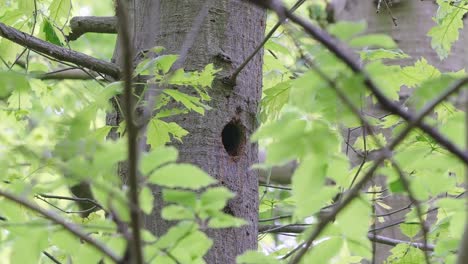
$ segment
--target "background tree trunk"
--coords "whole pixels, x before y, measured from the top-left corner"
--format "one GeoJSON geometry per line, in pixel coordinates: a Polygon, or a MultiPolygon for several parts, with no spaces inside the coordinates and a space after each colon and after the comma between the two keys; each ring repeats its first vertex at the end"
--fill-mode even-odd
{"type": "MultiPolygon", "coordinates": [[[[249,167],[257,161],[257,145],[250,143],[249,138],[257,127],[256,116],[258,103],[261,97],[262,77],[262,54],[258,54],[239,75],[235,87],[223,84],[221,78],[230,74],[254,49],[261,41],[264,35],[265,23],[265,11],[239,0],[209,0],[209,8],[208,13],[189,51],[183,66],[188,71],[203,69],[208,63],[214,63],[215,67],[222,69],[209,91],[212,98],[209,104],[213,109],[206,112],[204,116],[194,113],[177,116],[171,119],[191,133],[183,139],[183,144],[176,144],[181,162],[189,162],[199,166],[225,186],[237,194],[225,207],[224,212],[246,220],[249,225],[239,228],[208,230],[208,235],[215,241],[206,258],[207,263],[234,263],[236,256],[249,249],[257,250],[258,186],[257,173],[249,167]]],[[[199,13],[206,3],[201,0],[134,0],[129,3],[135,53],[157,46],[166,47],[166,53],[178,54],[199,13]]],[[[154,186],[153,192],[156,197],[155,208],[151,215],[145,217],[145,227],[158,236],[165,233],[171,224],[161,218],[160,211],[163,206],[160,189],[154,186]]],[[[117,45],[113,61],[120,61],[120,50],[117,45]]],[[[114,123],[122,119],[118,116],[110,116],[107,121],[114,123]]],[[[185,89],[185,92],[196,95],[195,89],[185,89]]]]}
{"type": "MultiPolygon", "coordinates": [[[[452,47],[452,51],[447,59],[441,61],[434,50],[431,47],[431,39],[427,35],[428,30],[436,24],[431,18],[435,16],[438,6],[434,1],[423,1],[401,0],[393,1],[393,5],[390,8],[393,15],[396,19],[397,27],[393,24],[391,15],[382,0],[380,13],[376,13],[376,1],[340,0],[334,0],[335,12],[336,20],[347,20],[356,21],[365,20],[368,25],[367,33],[380,33],[389,34],[397,43],[400,49],[412,57],[405,59],[396,61],[392,59],[391,64],[406,65],[414,64],[414,62],[422,57],[426,58],[428,62],[442,71],[457,71],[464,68],[468,63],[468,57],[458,55],[467,53],[468,30],[465,19],[465,26],[463,32],[460,32],[460,40],[452,47]]],[[[394,209],[398,209],[406,206],[411,202],[405,197],[394,195],[385,199],[385,203],[389,205],[394,209]]],[[[384,236],[399,239],[408,239],[400,231],[399,225],[376,233],[384,236]]],[[[376,263],[381,263],[388,257],[390,246],[378,244],[376,250],[376,263]]],[[[408,210],[386,217],[385,222],[376,226],[385,225],[404,218],[408,210]]],[[[383,113],[377,109],[373,108],[366,110],[376,116],[382,116],[383,113]]],[[[351,145],[362,132],[356,129],[351,137],[351,145]]],[[[405,97],[409,95],[409,91],[403,89],[401,96],[405,97]]],[[[376,184],[385,184],[385,179],[377,179],[376,184]]],[[[434,220],[434,213],[429,219],[429,223],[434,220]]],[[[378,214],[380,208],[376,208],[378,214]]],[[[383,213],[381,208],[379,213],[383,213]]]]}

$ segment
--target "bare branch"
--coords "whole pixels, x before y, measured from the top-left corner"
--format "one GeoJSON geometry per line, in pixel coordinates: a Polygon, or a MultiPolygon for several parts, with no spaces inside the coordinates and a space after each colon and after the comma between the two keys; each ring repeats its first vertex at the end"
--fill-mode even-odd
{"type": "Polygon", "coordinates": [[[141,212],[139,205],[138,166],[139,153],[138,148],[138,129],[135,123],[134,112],[134,99],[132,90],[133,60],[133,44],[130,35],[128,11],[127,2],[123,0],[119,0],[117,3],[118,29],[121,45],[123,57],[123,66],[124,96],[126,125],[128,138],[128,172],[129,192],[130,210],[132,234],[132,240],[128,241],[128,246],[131,251],[131,259],[132,263],[141,264],[144,262],[142,253],[143,247],[141,240],[141,236],[140,232],[141,224],[140,216],[141,212]]]}
{"type": "Polygon", "coordinates": [[[4,24],[0,22],[0,36],[5,38],[20,45],[28,48],[36,52],[41,53],[62,61],[70,62],[88,69],[105,74],[117,79],[120,74],[120,70],[118,66],[112,63],[97,59],[91,56],[72,50],[61,47],[42,40],[4,24]]]}
{"type": "Polygon", "coordinates": [[[68,222],[64,219],[53,213],[40,207],[26,199],[15,195],[9,192],[0,189],[0,196],[5,198],[10,201],[14,202],[28,209],[40,214],[49,220],[59,225],[82,240],[87,242],[91,246],[95,248],[102,253],[107,256],[115,262],[119,264],[120,258],[118,255],[105,245],[99,241],[91,237],[78,226],[72,223],[68,222]]]}
{"type": "Polygon", "coordinates": [[[72,41],[77,39],[86,33],[96,33],[117,34],[117,17],[114,16],[110,17],[83,16],[78,16],[72,18],[70,22],[71,33],[67,37],[67,41],[72,41]]]}

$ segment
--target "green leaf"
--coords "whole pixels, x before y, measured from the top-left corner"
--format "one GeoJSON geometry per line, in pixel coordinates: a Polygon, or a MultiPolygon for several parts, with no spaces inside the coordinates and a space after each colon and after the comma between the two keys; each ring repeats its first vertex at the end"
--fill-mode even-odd
{"type": "Polygon", "coordinates": [[[345,239],[348,240],[350,251],[356,255],[362,256],[368,258],[372,256],[371,247],[372,249],[371,243],[368,239],[367,236],[369,228],[369,224],[368,220],[372,213],[370,203],[363,199],[356,199],[351,202],[351,204],[347,207],[338,215],[337,220],[337,224],[340,228],[342,234],[345,239]],[[349,228],[349,223],[353,222],[353,228],[349,228]]]}
{"type": "Polygon", "coordinates": [[[46,19],[44,19],[42,29],[45,35],[45,40],[51,43],[59,46],[63,46],[57,34],[56,33],[54,28],[50,22],[46,19]]]}
{"type": "Polygon", "coordinates": [[[161,216],[165,219],[170,221],[183,220],[192,220],[196,217],[193,211],[185,207],[178,205],[169,205],[165,207],[164,207],[161,212],[161,216]]]}
{"type": "Polygon", "coordinates": [[[389,49],[395,48],[398,46],[397,45],[393,39],[389,36],[384,34],[369,34],[363,36],[357,37],[352,39],[349,43],[351,47],[359,48],[372,47],[379,47],[389,49]]]}
{"type": "Polygon", "coordinates": [[[169,164],[154,171],[149,177],[149,182],[159,185],[167,187],[176,187],[192,189],[197,189],[208,186],[217,182],[214,178],[211,177],[202,170],[195,166],[190,164],[169,164]]]}
{"type": "Polygon", "coordinates": [[[244,219],[235,217],[228,214],[223,213],[219,213],[214,215],[210,218],[208,225],[211,228],[222,228],[235,227],[239,227],[248,224],[244,219]]]}
{"type": "Polygon", "coordinates": [[[152,149],[149,153],[143,153],[140,165],[141,171],[145,176],[153,170],[167,163],[176,161],[178,156],[178,150],[173,147],[169,147],[161,146],[152,149]]]}
{"type": "Polygon", "coordinates": [[[375,61],[366,65],[366,69],[372,78],[384,94],[392,100],[398,100],[399,96],[398,92],[399,92],[402,85],[404,84],[402,79],[401,68],[400,66],[393,66],[395,65],[389,66],[385,65],[379,61],[375,61]]]}
{"type": "Polygon", "coordinates": [[[426,81],[437,78],[441,75],[440,71],[436,68],[428,63],[424,58],[423,58],[415,62],[414,66],[409,66],[402,68],[401,75],[404,84],[410,88],[412,88],[426,81]]]}
{"type": "Polygon", "coordinates": [[[386,263],[391,264],[416,264],[423,263],[425,262],[424,258],[424,254],[421,250],[406,244],[398,244],[393,248],[389,251],[393,254],[387,258],[386,263]]]}
{"type": "Polygon", "coordinates": [[[424,80],[420,86],[415,89],[412,95],[409,99],[411,104],[420,109],[426,104],[437,97],[440,93],[446,90],[449,85],[453,83],[457,79],[451,75],[443,74],[437,78],[433,78],[429,80],[424,80]]]}
{"type": "Polygon", "coordinates": [[[173,247],[177,243],[192,232],[196,231],[195,230],[196,225],[192,223],[188,222],[179,222],[178,224],[171,227],[169,229],[166,233],[157,240],[156,245],[158,248],[163,249],[168,249],[173,247]]]}
{"type": "Polygon", "coordinates": [[[332,35],[340,39],[340,40],[347,41],[349,40],[356,35],[362,33],[366,30],[367,26],[366,22],[364,21],[357,22],[343,21],[338,21],[337,23],[331,24],[328,26],[327,31],[332,35]]]}
{"type": "Polygon", "coordinates": [[[183,238],[171,252],[172,254],[176,256],[180,263],[203,263],[203,257],[208,251],[211,247],[213,243],[211,239],[207,235],[202,232],[198,231],[194,231],[187,236],[183,238]]]}
{"type": "Polygon", "coordinates": [[[440,130],[446,136],[453,142],[463,148],[464,147],[466,143],[466,139],[465,135],[466,129],[464,122],[465,118],[465,113],[460,111],[452,114],[443,125],[440,130]]]}
{"type": "Polygon", "coordinates": [[[427,35],[431,37],[431,44],[432,48],[436,51],[439,56],[440,60],[447,58],[454,42],[458,40],[459,36],[459,30],[463,28],[463,17],[468,11],[466,3],[460,3],[461,7],[455,7],[450,5],[450,1],[441,0],[437,0],[439,8],[435,17],[434,21],[438,24],[430,29],[427,35]]]}
{"type": "MultiPolygon", "coordinates": [[[[29,16],[33,15],[33,13],[35,9],[34,4],[35,6],[34,1],[24,0],[18,0],[18,10],[22,12],[26,15],[29,16]]],[[[2,7],[6,6],[6,4],[2,4],[0,0],[0,4],[2,7]]]]}
{"type": "Polygon", "coordinates": [[[197,203],[197,195],[195,192],[191,191],[178,190],[164,189],[163,192],[163,198],[165,202],[171,203],[175,203],[191,208],[195,208],[197,203]]]}
{"type": "Polygon", "coordinates": [[[360,56],[360,58],[364,61],[372,61],[386,59],[405,59],[411,57],[408,55],[400,50],[377,49],[366,49],[359,52],[360,56]]]}
{"type": "Polygon", "coordinates": [[[317,158],[320,156],[308,155],[301,163],[294,173],[292,180],[293,198],[296,203],[295,215],[299,218],[305,217],[316,212],[331,200],[335,194],[330,188],[325,187],[326,172],[327,166],[327,160],[323,157],[317,158]]]}
{"type": "Polygon", "coordinates": [[[326,239],[324,239],[314,245],[314,250],[311,251],[304,256],[303,263],[313,263],[319,260],[323,263],[330,263],[333,258],[340,250],[343,246],[343,240],[339,237],[333,237],[326,239]]]}
{"type": "Polygon", "coordinates": [[[151,213],[153,208],[154,202],[154,196],[150,188],[146,186],[142,188],[139,193],[140,207],[144,213],[149,214],[151,213]]]}
{"type": "Polygon", "coordinates": [[[203,115],[206,108],[207,109],[209,108],[208,107],[201,103],[200,99],[196,97],[185,94],[176,90],[171,90],[167,89],[163,91],[165,92],[164,93],[170,96],[175,100],[178,102],[182,103],[187,109],[192,110],[198,113],[203,115]]]}
{"type": "Polygon", "coordinates": [[[49,16],[52,21],[57,24],[59,24],[63,21],[67,19],[70,14],[71,6],[71,0],[53,0],[49,7],[49,16]]]}
{"type": "Polygon", "coordinates": [[[348,158],[342,153],[338,153],[332,157],[330,161],[331,166],[327,166],[327,174],[326,172],[327,177],[333,180],[338,186],[345,187],[347,188],[350,184],[348,174],[351,167],[348,158]]]}
{"type": "Polygon", "coordinates": [[[48,241],[48,233],[47,229],[33,228],[29,228],[27,234],[17,236],[13,244],[12,250],[10,258],[10,263],[18,263],[31,264],[39,262],[39,258],[43,250],[47,247],[48,241]],[[25,249],[28,249],[26,254],[25,249]]]}
{"type": "MultiPolygon", "coordinates": [[[[201,258],[204,256],[213,243],[205,234],[195,229],[195,225],[187,222],[182,222],[177,225],[170,228],[168,232],[158,239],[155,245],[155,247],[170,253],[174,256],[177,256],[177,260],[181,263],[204,263],[201,258]]],[[[157,257],[154,263],[168,263],[166,262],[158,261],[157,257]]],[[[154,248],[151,255],[154,255],[154,248]]],[[[159,255],[164,257],[165,254],[159,255]]]]}
{"type": "Polygon", "coordinates": [[[143,74],[149,75],[156,74],[165,74],[169,71],[173,64],[178,58],[180,56],[176,55],[161,55],[151,59],[145,59],[140,62],[137,66],[134,72],[134,75],[143,74]]]}
{"type": "Polygon", "coordinates": [[[373,136],[366,136],[364,141],[364,137],[361,136],[357,138],[353,146],[357,150],[358,150],[365,151],[363,150],[370,151],[377,150],[381,148],[386,145],[386,141],[385,136],[381,133],[380,133],[373,136]]]}
{"type": "Polygon", "coordinates": [[[0,71],[0,81],[1,79],[0,88],[0,99],[4,99],[8,97],[12,94],[13,90],[18,92],[23,93],[29,92],[31,88],[30,85],[29,81],[26,77],[25,75],[14,72],[6,72],[0,71]]]}
{"type": "Polygon", "coordinates": [[[215,188],[210,188],[203,193],[202,193],[200,198],[201,204],[201,209],[204,210],[212,210],[214,211],[223,209],[229,199],[233,198],[236,195],[230,191],[225,187],[213,187],[215,188]]]}
{"type": "Polygon", "coordinates": [[[239,256],[237,256],[236,261],[237,264],[277,264],[281,263],[278,260],[271,256],[264,255],[263,253],[256,251],[248,251],[239,256]]]}
{"type": "Polygon", "coordinates": [[[420,223],[404,223],[400,224],[400,229],[402,233],[403,234],[410,238],[414,238],[421,230],[421,228],[420,223]]]}
{"type": "Polygon", "coordinates": [[[167,143],[171,142],[171,136],[178,141],[181,142],[183,137],[187,135],[188,131],[184,129],[176,123],[172,122],[168,123],[157,118],[152,118],[148,124],[147,137],[147,142],[153,149],[162,146],[167,143]]]}

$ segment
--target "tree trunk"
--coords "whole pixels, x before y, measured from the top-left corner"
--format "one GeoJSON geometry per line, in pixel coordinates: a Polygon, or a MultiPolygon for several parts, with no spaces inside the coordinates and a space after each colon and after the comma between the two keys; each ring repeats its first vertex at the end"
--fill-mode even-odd
{"type": "MultiPolygon", "coordinates": [[[[258,54],[239,75],[234,87],[224,84],[221,80],[223,76],[228,76],[254,49],[261,41],[264,35],[265,23],[265,11],[239,0],[169,0],[129,0],[131,22],[130,28],[133,29],[134,54],[156,46],[166,47],[166,53],[178,54],[199,13],[205,5],[209,4],[208,13],[189,51],[183,66],[188,71],[203,69],[208,63],[214,63],[215,67],[222,70],[213,83],[209,93],[212,99],[209,104],[213,109],[206,112],[204,116],[194,113],[177,116],[171,119],[190,132],[184,139],[182,144],[174,143],[179,150],[179,161],[192,163],[199,166],[225,186],[237,194],[227,205],[224,212],[246,220],[249,224],[241,228],[235,228],[208,230],[208,234],[215,242],[206,257],[207,263],[234,263],[236,256],[249,249],[257,250],[258,182],[256,171],[250,169],[251,165],[257,161],[257,145],[250,143],[249,138],[257,127],[256,116],[258,103],[261,97],[262,77],[262,54],[258,54]]],[[[160,211],[163,205],[160,189],[154,186],[154,192],[156,197],[155,208],[151,215],[145,217],[145,226],[152,232],[159,236],[165,233],[171,224],[160,218],[160,211]]],[[[122,117],[112,115],[107,121],[119,122],[122,117]]],[[[117,45],[114,60],[118,62],[121,55],[117,45]]],[[[189,88],[184,91],[195,95],[195,90],[189,88]]]]}
{"type": "MultiPolygon", "coordinates": [[[[368,25],[367,33],[382,33],[390,35],[397,43],[400,49],[412,57],[410,58],[396,61],[392,59],[391,64],[406,65],[414,64],[415,61],[423,57],[430,63],[442,71],[457,71],[464,68],[468,63],[468,57],[458,55],[467,53],[468,30],[465,19],[465,28],[460,34],[460,40],[452,46],[451,56],[441,62],[436,53],[431,47],[431,39],[426,34],[435,24],[432,18],[436,13],[438,5],[433,1],[421,1],[403,0],[393,1],[393,5],[390,8],[392,14],[396,21],[397,27],[393,24],[391,16],[383,0],[380,8],[380,12],[376,13],[376,1],[369,0],[365,1],[351,0],[334,0],[335,12],[336,20],[347,20],[356,21],[365,20],[368,25]]],[[[405,207],[411,202],[405,197],[392,195],[390,198],[385,199],[385,203],[391,206],[393,210],[405,207]]],[[[386,229],[378,233],[384,236],[399,239],[408,239],[400,232],[399,225],[394,227],[386,229]]],[[[375,263],[382,263],[387,257],[389,253],[388,251],[391,247],[378,244],[376,250],[376,256],[375,263]]],[[[386,217],[384,225],[404,218],[408,210],[386,217]]],[[[377,109],[369,109],[369,111],[377,116],[384,114],[377,109]]],[[[361,131],[355,130],[350,138],[354,139],[361,135],[361,131]]],[[[385,180],[379,178],[375,184],[385,184],[385,180]]],[[[408,96],[409,91],[403,89],[401,96],[408,96]]],[[[427,219],[429,224],[434,218],[434,214],[427,219]]],[[[379,213],[383,213],[381,209],[379,213]]]]}

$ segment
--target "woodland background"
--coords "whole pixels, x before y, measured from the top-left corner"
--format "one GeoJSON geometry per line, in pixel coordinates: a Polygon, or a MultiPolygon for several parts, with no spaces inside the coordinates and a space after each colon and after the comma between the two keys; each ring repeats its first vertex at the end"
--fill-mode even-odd
{"type": "Polygon", "coordinates": [[[466,104],[468,94],[462,90],[468,81],[465,68],[468,63],[466,18],[468,1],[356,0],[241,1],[237,0],[108,1],[34,0],[0,0],[0,193],[0,263],[458,263],[468,263],[468,221],[466,217],[466,190],[468,155],[466,104]]]}

